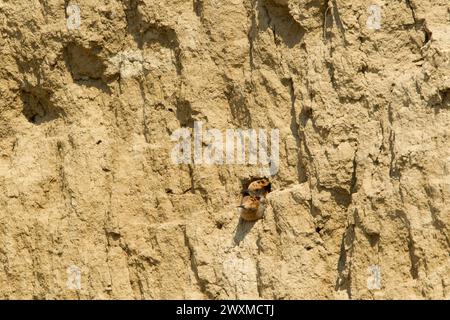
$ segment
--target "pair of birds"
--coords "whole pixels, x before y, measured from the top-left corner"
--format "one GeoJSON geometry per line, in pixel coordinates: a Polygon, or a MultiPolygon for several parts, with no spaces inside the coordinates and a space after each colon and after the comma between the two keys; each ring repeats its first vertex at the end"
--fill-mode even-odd
{"type": "Polygon", "coordinates": [[[266,201],[266,196],[271,190],[271,184],[268,178],[262,178],[254,181],[250,183],[247,189],[242,191],[243,197],[241,203],[238,207],[240,214],[241,218],[246,221],[255,221],[263,217],[266,201]]]}

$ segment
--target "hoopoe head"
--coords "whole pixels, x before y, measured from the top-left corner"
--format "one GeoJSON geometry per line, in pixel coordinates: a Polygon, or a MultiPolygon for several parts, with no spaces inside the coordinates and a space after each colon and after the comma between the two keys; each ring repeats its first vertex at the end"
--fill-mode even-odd
{"type": "Polygon", "coordinates": [[[270,179],[264,178],[263,179],[259,179],[254,181],[250,183],[247,189],[243,191],[244,195],[248,194],[255,197],[262,197],[267,195],[271,190],[271,184],[269,180],[270,179]]]}
{"type": "Polygon", "coordinates": [[[248,195],[244,196],[241,202],[240,206],[237,207],[242,211],[242,210],[249,211],[257,211],[259,207],[259,199],[256,197],[248,195]]]}

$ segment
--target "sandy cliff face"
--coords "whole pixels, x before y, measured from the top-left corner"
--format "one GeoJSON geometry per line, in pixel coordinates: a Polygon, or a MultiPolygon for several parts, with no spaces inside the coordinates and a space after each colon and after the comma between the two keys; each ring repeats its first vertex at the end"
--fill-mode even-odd
{"type": "Polygon", "coordinates": [[[316,0],[68,0],[0,1],[0,297],[50,299],[76,298],[117,299],[195,298],[346,299],[413,298],[450,299],[450,6],[447,0],[368,1],[316,0]],[[223,165],[174,164],[170,156],[175,143],[170,136],[180,128],[193,128],[195,123],[203,123],[203,130],[251,129],[279,130],[279,170],[272,178],[264,219],[254,222],[240,222],[237,210],[244,185],[261,174],[257,165],[245,164],[223,165]]]}

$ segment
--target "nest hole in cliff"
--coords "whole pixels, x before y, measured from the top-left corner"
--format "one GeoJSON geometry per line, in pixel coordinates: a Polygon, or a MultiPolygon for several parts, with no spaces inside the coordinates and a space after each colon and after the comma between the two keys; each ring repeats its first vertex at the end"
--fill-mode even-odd
{"type": "Polygon", "coordinates": [[[65,61],[74,80],[83,80],[87,78],[95,80],[101,79],[103,73],[105,68],[102,61],[98,56],[99,52],[99,49],[94,49],[86,48],[82,46],[75,43],[69,43],[64,49],[64,55],[65,61]]]}
{"type": "Polygon", "coordinates": [[[63,116],[63,110],[56,106],[51,101],[49,93],[41,90],[26,89],[22,89],[20,93],[20,97],[23,103],[22,113],[26,118],[29,122],[35,125],[39,125],[54,120],[63,116]]]}
{"type": "Polygon", "coordinates": [[[110,88],[106,85],[110,81],[116,79],[117,75],[106,75],[106,66],[101,56],[102,47],[94,46],[91,48],[86,48],[76,43],[70,43],[64,48],[63,55],[65,63],[73,81],[79,85],[83,85],[89,87],[94,87],[106,93],[110,93],[110,88]]]}
{"type": "Polygon", "coordinates": [[[178,120],[181,127],[194,128],[194,124],[196,116],[199,115],[199,112],[194,110],[193,109],[189,101],[183,100],[177,100],[176,105],[176,109],[175,113],[177,120],[178,120]]]}
{"type": "Polygon", "coordinates": [[[223,222],[219,221],[215,223],[217,229],[221,230],[223,228],[224,224],[223,222]]]}
{"type": "Polygon", "coordinates": [[[450,88],[446,88],[444,89],[439,91],[439,94],[441,98],[441,106],[448,109],[449,107],[450,109],[450,88]]]}
{"type": "MultiPolygon", "coordinates": [[[[274,37],[274,43],[278,45],[281,41],[289,48],[294,48],[297,44],[301,43],[306,33],[306,29],[300,24],[298,19],[296,20],[290,11],[288,1],[282,0],[263,0],[262,5],[263,9],[259,12],[258,18],[261,25],[271,29],[274,37]]],[[[315,6],[319,8],[319,2],[315,3],[314,2],[309,6],[315,6]]]]}

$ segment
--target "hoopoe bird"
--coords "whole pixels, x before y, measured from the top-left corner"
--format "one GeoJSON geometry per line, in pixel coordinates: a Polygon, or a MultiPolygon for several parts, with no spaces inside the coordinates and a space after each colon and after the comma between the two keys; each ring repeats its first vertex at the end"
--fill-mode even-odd
{"type": "Polygon", "coordinates": [[[263,200],[253,196],[247,195],[243,197],[243,198],[240,206],[238,206],[241,218],[246,221],[255,221],[261,219],[264,213],[265,205],[265,199],[263,200]]]}

